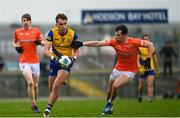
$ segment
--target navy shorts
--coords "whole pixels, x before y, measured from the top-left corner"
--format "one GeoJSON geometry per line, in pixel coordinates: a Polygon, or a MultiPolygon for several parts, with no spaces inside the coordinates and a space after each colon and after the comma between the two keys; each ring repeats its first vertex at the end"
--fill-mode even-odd
{"type": "Polygon", "coordinates": [[[70,74],[71,67],[66,68],[62,68],[61,66],[56,64],[53,60],[50,60],[49,64],[50,68],[49,72],[49,76],[57,76],[57,72],[60,70],[65,70],[69,72],[70,74]]]}
{"type": "Polygon", "coordinates": [[[147,76],[151,75],[155,75],[155,71],[154,70],[150,70],[148,71],[144,71],[144,74],[142,75],[140,75],[141,80],[142,79],[147,78],[147,76]]]}

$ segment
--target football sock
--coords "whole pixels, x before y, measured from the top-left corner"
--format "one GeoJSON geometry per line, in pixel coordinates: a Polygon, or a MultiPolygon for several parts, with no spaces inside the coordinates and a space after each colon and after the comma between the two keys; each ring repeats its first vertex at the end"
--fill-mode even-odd
{"type": "Polygon", "coordinates": [[[111,99],[109,99],[108,102],[111,103],[112,103],[111,99]]]}
{"type": "Polygon", "coordinates": [[[45,110],[45,113],[50,113],[53,105],[49,104],[48,104],[45,110]]]}

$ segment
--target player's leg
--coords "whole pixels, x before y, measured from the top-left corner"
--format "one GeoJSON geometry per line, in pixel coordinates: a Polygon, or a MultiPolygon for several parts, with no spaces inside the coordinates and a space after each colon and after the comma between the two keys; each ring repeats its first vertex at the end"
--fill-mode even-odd
{"type": "Polygon", "coordinates": [[[107,92],[107,103],[108,101],[109,100],[111,96],[112,86],[114,82],[114,80],[110,79],[109,79],[107,92]]]}
{"type": "Polygon", "coordinates": [[[58,98],[60,94],[59,89],[60,91],[60,89],[63,85],[64,81],[68,78],[69,74],[69,72],[65,70],[59,70],[57,74],[57,76],[54,82],[52,89],[52,91],[48,99],[48,104],[45,110],[44,116],[46,116],[50,113],[52,108],[54,104],[58,98]]]}
{"type": "Polygon", "coordinates": [[[130,82],[131,80],[127,75],[123,74],[119,76],[118,79],[115,80],[112,87],[112,91],[110,100],[112,103],[115,99],[117,95],[117,93],[121,86],[125,84],[130,82]]]}
{"type": "Polygon", "coordinates": [[[142,102],[142,94],[144,89],[145,79],[146,74],[145,76],[146,73],[142,74],[144,75],[140,75],[138,89],[138,98],[139,102],[142,102]]]}
{"type": "Polygon", "coordinates": [[[37,101],[39,90],[39,75],[34,75],[33,77],[34,85],[35,99],[37,101]]]}
{"type": "Polygon", "coordinates": [[[24,77],[27,82],[28,88],[28,94],[31,101],[32,105],[36,106],[35,95],[34,89],[34,85],[32,73],[31,69],[29,64],[19,64],[20,68],[21,71],[24,77]]]}
{"type": "Polygon", "coordinates": [[[39,83],[39,75],[34,75],[33,79],[34,85],[35,101],[35,105],[33,102],[32,106],[32,110],[37,113],[40,113],[40,111],[37,104],[37,100],[39,92],[39,85],[38,87],[39,83]]]}
{"type": "Polygon", "coordinates": [[[112,110],[114,110],[112,108],[113,104],[108,102],[109,98],[110,99],[112,91],[112,86],[114,82],[114,80],[118,78],[120,72],[118,70],[114,69],[110,75],[110,78],[108,84],[107,97],[107,102],[105,107],[104,107],[102,111],[102,115],[107,114],[112,114],[112,110]],[[111,107],[111,110],[108,109],[111,107]]]}
{"type": "Polygon", "coordinates": [[[49,76],[48,81],[48,83],[49,95],[52,91],[52,89],[56,76],[49,76]]]}
{"type": "Polygon", "coordinates": [[[117,95],[118,90],[120,87],[121,86],[129,82],[130,82],[131,79],[129,78],[134,78],[134,76],[135,74],[131,72],[121,72],[117,70],[114,69],[112,73],[111,74],[110,79],[114,80],[112,87],[111,93],[110,97],[111,96],[107,103],[102,112],[102,114],[112,114],[113,110],[113,102],[115,99],[117,95]]]}
{"type": "Polygon", "coordinates": [[[153,90],[154,92],[153,88],[154,76],[155,75],[150,75],[147,77],[148,85],[148,98],[151,103],[153,99],[153,90]]]}
{"type": "Polygon", "coordinates": [[[39,91],[39,83],[40,71],[40,67],[39,63],[35,64],[30,64],[31,70],[32,70],[33,78],[34,86],[35,100],[35,104],[32,104],[32,110],[37,113],[40,113],[40,111],[37,104],[37,100],[39,91]]]}
{"type": "Polygon", "coordinates": [[[130,80],[126,75],[123,75],[119,76],[119,78],[115,80],[112,86],[112,88],[110,98],[107,103],[102,112],[103,116],[105,114],[112,114],[113,112],[113,102],[115,99],[117,95],[118,90],[120,87],[120,86],[124,85],[124,84],[129,82],[130,80]]]}
{"type": "Polygon", "coordinates": [[[30,66],[32,71],[33,77],[34,87],[35,97],[36,102],[37,101],[39,89],[39,85],[40,71],[40,67],[39,63],[35,64],[30,64],[30,66]]]}

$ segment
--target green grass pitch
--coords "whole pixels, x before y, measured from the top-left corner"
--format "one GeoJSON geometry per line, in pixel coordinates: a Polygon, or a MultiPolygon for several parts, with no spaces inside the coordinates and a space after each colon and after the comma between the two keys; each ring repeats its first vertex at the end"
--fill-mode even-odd
{"type": "MultiPolygon", "coordinates": [[[[108,117],[180,117],[180,100],[174,99],[159,100],[155,100],[151,103],[146,100],[145,100],[141,103],[140,103],[135,99],[116,99],[115,103],[114,104],[114,112],[112,115],[108,115],[108,117]]],[[[55,117],[103,117],[99,114],[101,114],[102,109],[105,105],[105,98],[104,100],[100,99],[78,99],[70,98],[68,99],[59,99],[54,106],[50,115],[50,116],[55,117]]],[[[0,100],[0,117],[42,117],[44,109],[45,109],[47,103],[47,99],[45,100],[39,100],[38,104],[41,111],[41,113],[33,113],[30,108],[30,104],[29,100],[18,100],[14,99],[16,100],[0,100]]]]}

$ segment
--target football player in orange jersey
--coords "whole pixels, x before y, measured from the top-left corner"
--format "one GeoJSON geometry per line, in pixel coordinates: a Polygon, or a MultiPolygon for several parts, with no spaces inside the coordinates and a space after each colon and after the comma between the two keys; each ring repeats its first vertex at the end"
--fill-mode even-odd
{"type": "MultiPolygon", "coordinates": [[[[101,46],[110,46],[114,48],[117,54],[118,60],[117,58],[117,62],[111,74],[110,75],[109,83],[108,84],[107,99],[107,103],[102,112],[102,114],[112,114],[113,112],[113,102],[115,99],[117,95],[117,93],[121,86],[128,83],[133,79],[135,75],[138,71],[137,62],[138,51],[138,47],[142,46],[147,47],[148,47],[148,56],[150,57],[152,54],[153,44],[150,42],[136,38],[128,37],[128,30],[126,26],[122,24],[122,25],[117,26],[115,30],[115,37],[111,39],[99,41],[87,41],[85,42],[75,41],[71,47],[78,48],[82,46],[98,47],[101,46]]],[[[150,69],[150,58],[147,58],[145,61],[144,65],[146,69],[150,69]]]]}
{"type": "Polygon", "coordinates": [[[20,70],[22,73],[27,82],[28,88],[28,94],[32,104],[31,108],[34,112],[38,113],[40,112],[37,105],[38,91],[39,91],[38,88],[39,78],[40,74],[39,59],[37,52],[37,46],[39,45],[43,46],[44,45],[44,41],[43,36],[39,29],[31,26],[31,22],[32,23],[30,14],[26,13],[27,14],[23,14],[21,18],[22,27],[17,29],[16,30],[14,34],[13,45],[15,49],[19,55],[19,64],[20,70]]]}
{"type": "Polygon", "coordinates": [[[67,23],[68,19],[66,15],[61,13],[59,15],[58,13],[55,19],[57,25],[50,30],[46,39],[46,41],[44,49],[44,55],[50,58],[50,66],[49,79],[48,77],[50,95],[48,99],[48,104],[43,115],[45,116],[43,117],[48,117],[51,110],[53,106],[57,100],[60,94],[59,90],[61,89],[64,82],[69,76],[71,68],[78,57],[79,55],[79,49],[75,49],[71,47],[72,43],[76,40],[78,40],[78,37],[76,33],[71,29],[67,26],[67,23]],[[62,66],[59,61],[60,58],[61,60],[61,56],[67,56],[71,59],[71,63],[67,68],[62,66]]]}

